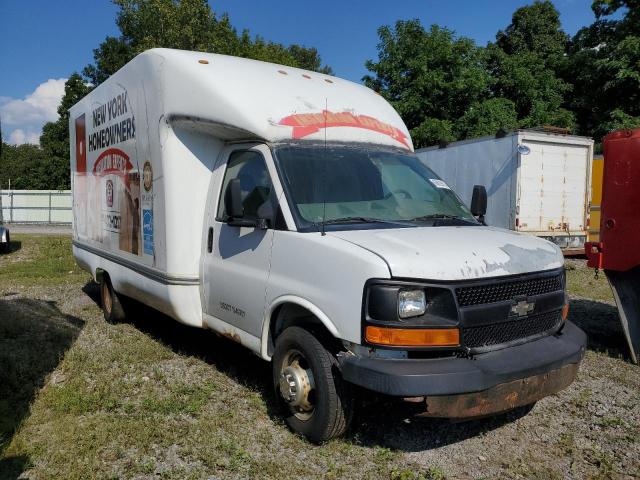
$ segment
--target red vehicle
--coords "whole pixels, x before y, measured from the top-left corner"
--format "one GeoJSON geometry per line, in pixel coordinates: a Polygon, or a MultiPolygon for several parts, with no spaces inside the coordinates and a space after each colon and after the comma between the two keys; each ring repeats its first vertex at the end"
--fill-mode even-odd
{"type": "Polygon", "coordinates": [[[610,282],[618,307],[623,328],[631,353],[632,360],[637,364],[640,353],[640,129],[615,131],[604,138],[604,163],[600,234],[600,242],[584,244],[589,266],[603,270],[610,282]]]}

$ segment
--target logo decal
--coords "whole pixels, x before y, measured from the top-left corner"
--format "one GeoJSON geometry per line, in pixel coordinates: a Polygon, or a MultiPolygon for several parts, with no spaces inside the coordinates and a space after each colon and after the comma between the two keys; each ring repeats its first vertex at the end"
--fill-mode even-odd
{"type": "Polygon", "coordinates": [[[93,174],[97,176],[102,176],[110,174],[116,174],[124,177],[133,167],[129,159],[129,156],[122,150],[115,148],[110,148],[101,153],[94,165],[93,170],[93,174]]]}
{"type": "Polygon", "coordinates": [[[149,255],[153,255],[154,251],[153,224],[153,210],[143,209],[142,213],[143,225],[143,250],[145,254],[149,255]]]}
{"type": "Polygon", "coordinates": [[[355,115],[349,112],[333,112],[325,110],[319,113],[299,114],[292,114],[280,120],[279,125],[293,126],[292,138],[297,139],[303,138],[317,132],[322,128],[339,127],[346,127],[359,128],[377,132],[389,136],[410,149],[411,148],[406,134],[396,127],[381,121],[373,117],[364,115],[355,115]]]}
{"type": "Polygon", "coordinates": [[[110,178],[106,183],[106,201],[107,205],[109,208],[113,207],[113,182],[110,178]]]}
{"type": "Polygon", "coordinates": [[[535,302],[529,302],[522,300],[511,306],[511,313],[519,316],[519,317],[527,315],[533,311],[535,307],[535,302]]]}
{"type": "Polygon", "coordinates": [[[152,187],[153,177],[152,167],[149,161],[144,162],[143,171],[143,185],[146,192],[150,191],[152,187]]]}

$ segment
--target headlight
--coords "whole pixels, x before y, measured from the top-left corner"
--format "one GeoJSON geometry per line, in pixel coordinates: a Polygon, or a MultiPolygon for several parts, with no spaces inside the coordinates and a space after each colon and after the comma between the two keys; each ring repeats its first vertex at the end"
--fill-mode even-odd
{"type": "Polygon", "coordinates": [[[420,316],[424,314],[426,310],[426,299],[424,290],[400,290],[398,293],[398,316],[401,318],[408,318],[416,316],[420,316]]]}

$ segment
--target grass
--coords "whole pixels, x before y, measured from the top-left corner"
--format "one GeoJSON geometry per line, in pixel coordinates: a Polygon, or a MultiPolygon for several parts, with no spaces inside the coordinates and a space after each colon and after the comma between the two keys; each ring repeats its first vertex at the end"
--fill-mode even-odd
{"type": "Polygon", "coordinates": [[[613,302],[614,298],[608,281],[603,271],[600,271],[596,280],[594,270],[586,267],[583,262],[572,260],[567,260],[566,264],[567,280],[567,289],[569,294],[576,297],[587,298],[592,300],[607,301],[613,302]]]}
{"type": "Polygon", "coordinates": [[[332,478],[355,477],[389,478],[397,471],[416,473],[402,478],[445,478],[421,473],[420,468],[404,460],[399,452],[340,439],[317,448],[288,431],[275,411],[268,380],[268,365],[231,343],[206,332],[180,326],[149,310],[134,311],[131,323],[116,325],[105,324],[98,306],[87,298],[82,289],[95,296],[88,276],[74,265],[69,237],[17,236],[12,253],[0,259],[0,479],[16,478],[23,471],[36,478],[60,478],[71,479],[155,476],[169,479],[223,477],[258,478],[332,478]]]}
{"type": "MultiPolygon", "coordinates": [[[[315,447],[285,428],[273,400],[268,365],[235,344],[207,332],[181,326],[148,309],[135,309],[126,324],[107,325],[94,301],[98,290],[73,263],[69,237],[15,236],[21,247],[0,259],[0,479],[31,478],[83,479],[88,478],[365,478],[405,480],[440,480],[459,477],[449,470],[478,462],[478,450],[485,457],[475,473],[494,472],[486,477],[562,478],[562,459],[569,461],[577,479],[586,472],[597,478],[605,478],[620,470],[611,445],[628,450],[638,449],[640,432],[637,422],[614,410],[599,418],[590,419],[589,410],[597,406],[602,384],[582,383],[563,393],[563,404],[552,399],[546,416],[535,417],[540,405],[524,421],[539,428],[553,429],[561,422],[574,422],[580,427],[557,434],[555,448],[501,451],[509,445],[527,445],[526,429],[503,420],[451,425],[445,422],[407,423],[393,410],[377,407],[365,414],[353,435],[315,447]],[[584,442],[583,434],[593,431],[606,447],[584,442]],[[491,456],[512,458],[503,466],[491,456]],[[501,446],[491,443],[498,439],[507,441],[501,446]],[[432,436],[441,440],[417,441],[432,436]],[[403,449],[415,452],[409,457],[403,449]]],[[[583,285],[592,273],[579,264],[568,271],[570,294],[606,297],[602,279],[588,288],[583,285]]],[[[637,374],[626,365],[618,376],[628,392],[637,387],[637,374]]],[[[619,366],[623,361],[590,350],[587,361],[619,366]]],[[[616,397],[619,406],[625,400],[631,412],[637,408],[636,398],[629,393],[627,399],[616,397]]],[[[590,372],[582,377],[601,378],[604,374],[590,372]]],[[[577,307],[591,310],[590,302],[577,307]]]]}
{"type": "Polygon", "coordinates": [[[71,250],[71,238],[66,236],[42,235],[38,236],[32,235],[28,236],[17,234],[12,236],[11,248],[13,253],[0,256],[0,288],[17,285],[26,286],[40,285],[45,286],[58,285],[64,283],[74,283],[87,281],[89,275],[78,267],[70,254],[71,250]]]}

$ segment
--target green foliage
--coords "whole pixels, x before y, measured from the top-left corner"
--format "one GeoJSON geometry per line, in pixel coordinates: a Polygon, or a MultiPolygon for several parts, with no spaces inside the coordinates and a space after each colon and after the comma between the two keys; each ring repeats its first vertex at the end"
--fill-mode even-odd
{"type": "Polygon", "coordinates": [[[83,74],[89,81],[93,85],[98,85],[107,79],[110,75],[114,73],[126,63],[133,58],[134,54],[131,46],[123,39],[108,36],[105,40],[98,48],[93,51],[95,64],[88,65],[83,69],[83,74]]]}
{"type": "MultiPolygon", "coordinates": [[[[365,62],[370,74],[363,78],[364,84],[382,94],[399,112],[411,132],[416,148],[471,137],[494,134],[499,130],[548,126],[565,127],[577,133],[594,137],[597,142],[612,129],[638,127],[640,116],[640,0],[593,0],[592,8],[597,18],[593,24],[582,29],[571,39],[562,30],[558,12],[550,0],[538,0],[513,12],[511,23],[496,34],[496,41],[481,49],[470,39],[456,36],[452,30],[433,25],[426,30],[418,20],[399,21],[379,29],[378,59],[365,62]],[[622,12],[622,19],[612,20],[611,15],[622,12]]],[[[331,68],[323,65],[316,49],[294,44],[287,46],[252,36],[247,30],[237,32],[227,15],[216,16],[206,0],[113,0],[119,9],[116,20],[121,35],[107,38],[94,50],[94,62],[83,70],[83,76],[73,74],[66,85],[59,120],[44,126],[40,149],[32,146],[14,147],[3,145],[0,180],[5,186],[10,176],[16,188],[69,188],[68,161],[69,155],[68,108],[91,90],[87,83],[97,86],[139,53],[150,48],[165,47],[228,54],[288,65],[331,74],[331,68]]]]}
{"type": "Polygon", "coordinates": [[[637,119],[640,115],[640,2],[636,0],[595,0],[592,7],[598,19],[592,25],[577,32],[568,50],[570,61],[564,76],[574,84],[574,90],[568,101],[568,108],[575,112],[580,133],[593,136],[598,141],[611,130],[618,128],[627,128],[639,125],[637,119]],[[626,14],[619,20],[612,20],[607,17],[624,7],[626,14]]]}
{"type": "MultiPolygon", "coordinates": [[[[20,177],[16,188],[68,189],[70,185],[69,158],[69,108],[138,54],[150,48],[161,47],[228,54],[282,64],[332,74],[331,68],[323,65],[316,48],[307,48],[296,44],[288,46],[264,40],[260,37],[252,38],[247,30],[238,34],[231,24],[227,15],[218,18],[205,0],[113,0],[119,9],[116,19],[121,35],[117,37],[109,36],[94,50],[94,62],[85,67],[81,75],[74,73],[65,84],[65,93],[58,111],[60,118],[56,121],[45,124],[40,141],[41,147],[14,149],[8,154],[12,160],[5,164],[3,169],[5,177],[20,177]],[[28,160],[23,159],[28,152],[30,156],[28,160]]],[[[0,183],[4,179],[0,170],[0,183]]]]}
{"type": "Polygon", "coordinates": [[[457,126],[457,131],[461,138],[469,138],[492,135],[501,130],[508,131],[518,128],[518,121],[516,109],[514,102],[505,98],[492,98],[475,104],[471,106],[469,110],[458,119],[457,126]]]}
{"type": "Polygon", "coordinates": [[[448,120],[442,120],[430,117],[424,120],[421,124],[411,130],[412,138],[415,146],[425,146],[437,144],[441,142],[448,143],[456,140],[456,136],[454,132],[454,126],[452,122],[448,120]]]}
{"type": "Polygon", "coordinates": [[[378,61],[367,60],[366,66],[376,76],[364,76],[364,84],[381,93],[394,106],[410,129],[416,146],[425,146],[434,141],[451,139],[456,136],[453,125],[471,106],[488,95],[491,78],[482,63],[481,51],[469,38],[456,38],[452,31],[434,25],[426,31],[418,20],[397,21],[394,28],[384,26],[379,29],[378,61]]]}
{"type": "Polygon", "coordinates": [[[562,30],[558,12],[550,1],[544,0],[517,9],[512,16],[512,23],[503,31],[498,32],[495,44],[488,44],[485,55],[488,69],[495,81],[492,87],[494,96],[508,99],[515,103],[519,127],[529,128],[549,125],[572,129],[575,125],[575,119],[571,112],[563,108],[567,96],[572,89],[571,84],[561,78],[560,73],[565,68],[566,62],[564,55],[569,38],[562,30]]]}
{"type": "Polygon", "coordinates": [[[550,125],[572,129],[575,125],[575,116],[565,107],[567,95],[573,90],[571,84],[560,77],[559,72],[565,68],[564,52],[568,43],[568,37],[560,28],[559,14],[551,2],[543,1],[517,9],[509,26],[497,34],[497,41],[483,49],[464,37],[456,37],[452,31],[435,25],[426,31],[418,20],[398,21],[393,28],[386,26],[379,28],[378,62],[368,61],[366,65],[373,75],[364,76],[365,84],[379,92],[394,105],[410,130],[416,147],[428,146],[440,142],[494,134],[499,130],[550,125]]]}
{"type": "Polygon", "coordinates": [[[568,35],[561,30],[561,25],[558,11],[549,0],[535,2],[534,4],[517,9],[512,17],[512,23],[503,31],[499,31],[496,36],[496,43],[504,52],[510,55],[533,52],[545,58],[552,56],[562,55],[569,40],[568,35]]]}
{"type": "Polygon", "coordinates": [[[605,135],[610,132],[619,129],[629,129],[640,128],[640,116],[632,116],[619,109],[616,109],[610,112],[606,120],[601,124],[600,129],[601,134],[605,135]]]}
{"type": "Polygon", "coordinates": [[[308,48],[298,45],[285,46],[281,44],[267,41],[260,37],[252,38],[247,29],[239,34],[231,24],[228,15],[223,15],[218,18],[205,0],[112,0],[119,8],[116,23],[121,33],[120,37],[108,37],[94,52],[94,63],[86,67],[83,72],[93,85],[98,85],[138,54],[148,49],[160,47],[225,54],[267,61],[331,74],[331,67],[321,65],[321,60],[316,48],[308,48]]]}
{"type": "Polygon", "coordinates": [[[611,15],[622,9],[626,9],[626,16],[619,22],[627,34],[640,34],[640,0],[593,0],[592,5],[592,9],[597,18],[600,19],[611,15]]]}
{"type": "Polygon", "coordinates": [[[11,189],[47,189],[48,185],[45,173],[42,167],[46,160],[46,156],[41,148],[35,145],[27,144],[16,146],[2,143],[2,153],[0,157],[0,189],[7,189],[11,180],[11,189]]]}

